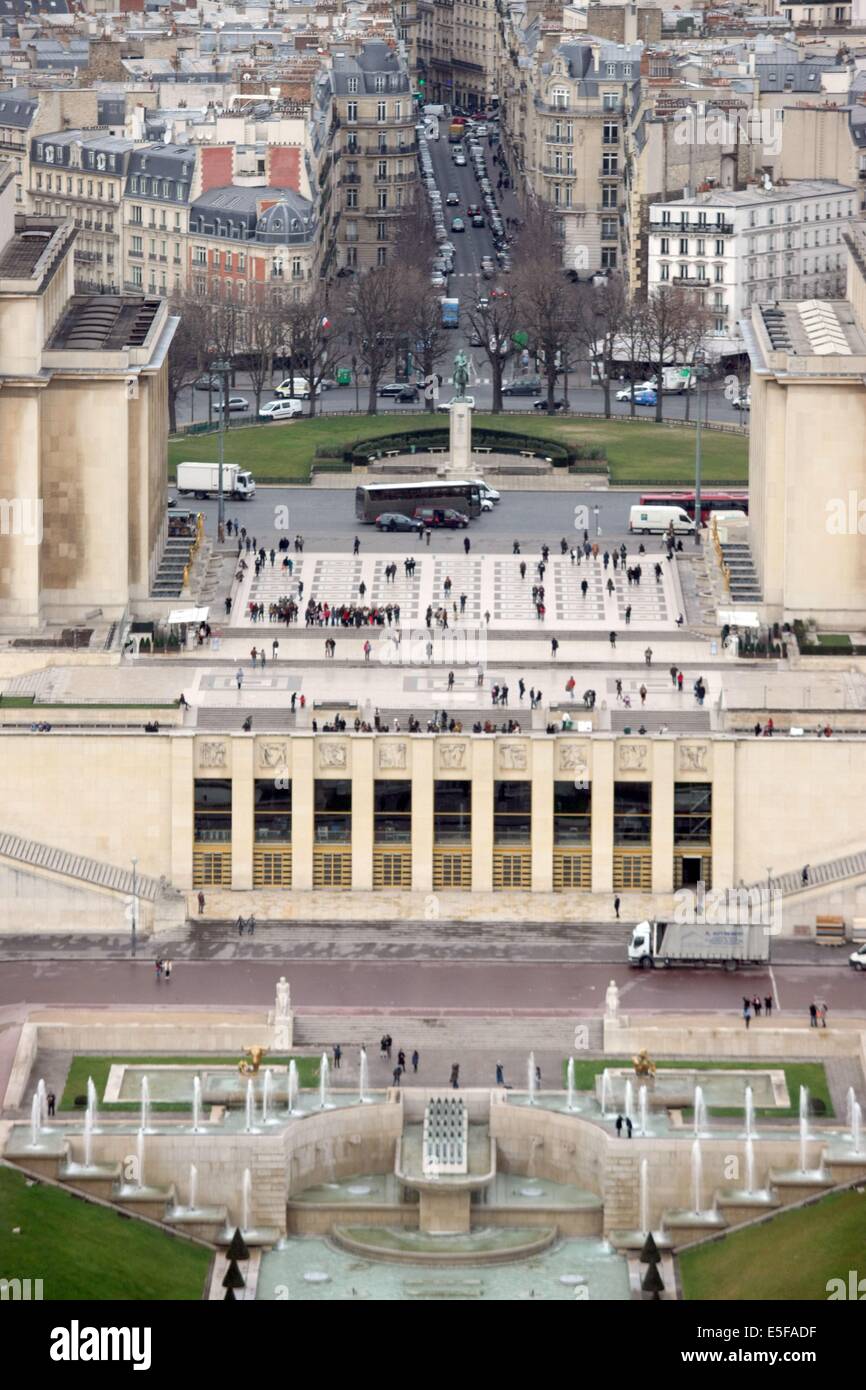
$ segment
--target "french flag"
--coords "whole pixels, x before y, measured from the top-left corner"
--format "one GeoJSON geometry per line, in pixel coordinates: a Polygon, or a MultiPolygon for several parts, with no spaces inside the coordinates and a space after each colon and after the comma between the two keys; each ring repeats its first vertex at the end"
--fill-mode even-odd
{"type": "Polygon", "coordinates": [[[331,321],[325,315],[321,321],[321,328],[325,331],[329,329],[331,325],[331,321]]]}

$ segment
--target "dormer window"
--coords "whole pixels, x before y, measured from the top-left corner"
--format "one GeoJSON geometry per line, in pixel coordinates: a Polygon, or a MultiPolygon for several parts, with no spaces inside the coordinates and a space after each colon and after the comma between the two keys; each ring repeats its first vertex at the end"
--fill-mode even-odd
{"type": "Polygon", "coordinates": [[[55,152],[53,147],[47,146],[45,149],[45,161],[48,163],[54,163],[55,152]]]}
{"type": "Polygon", "coordinates": [[[382,75],[376,75],[374,83],[374,87],[377,92],[386,90],[386,78],[382,75]]]}
{"type": "Polygon", "coordinates": [[[102,171],[106,169],[106,159],[105,155],[100,153],[96,157],[96,169],[102,171]]]}
{"type": "Polygon", "coordinates": [[[568,108],[569,102],[569,93],[567,88],[563,87],[554,87],[551,91],[551,105],[562,110],[568,108]]]}
{"type": "Polygon", "coordinates": [[[347,92],[354,94],[358,92],[358,81],[357,77],[349,77],[347,80],[347,92]]]}

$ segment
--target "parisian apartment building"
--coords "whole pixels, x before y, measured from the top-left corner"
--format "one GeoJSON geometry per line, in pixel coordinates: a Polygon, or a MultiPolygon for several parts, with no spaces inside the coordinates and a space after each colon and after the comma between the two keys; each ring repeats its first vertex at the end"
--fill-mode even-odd
{"type": "Polygon", "coordinates": [[[846,281],[845,231],[857,214],[858,199],[854,190],[836,181],[815,179],[775,186],[755,183],[742,190],[713,189],[683,201],[654,203],[650,208],[648,287],[650,292],[668,286],[686,288],[697,293],[712,315],[711,346],[718,355],[743,351],[738,323],[749,316],[753,305],[770,305],[779,300],[838,299],[844,297],[846,281]]]}

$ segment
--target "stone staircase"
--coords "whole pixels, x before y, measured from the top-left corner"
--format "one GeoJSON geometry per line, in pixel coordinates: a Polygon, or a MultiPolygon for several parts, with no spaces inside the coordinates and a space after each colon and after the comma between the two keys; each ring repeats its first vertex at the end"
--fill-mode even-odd
{"type": "Polygon", "coordinates": [[[179,598],[182,592],[184,570],[189,563],[192,541],[189,537],[171,536],[167,539],[151,589],[151,596],[161,598],[179,598]]]}
{"type": "Polygon", "coordinates": [[[762,591],[748,543],[744,542],[722,542],[721,548],[724,561],[728,568],[730,576],[730,600],[735,603],[757,603],[761,601],[762,591]]]}
{"type": "Polygon", "coordinates": [[[809,878],[807,883],[802,882],[802,870],[795,870],[749,885],[749,890],[772,890],[784,897],[807,893],[830,885],[866,875],[866,851],[860,851],[818,864],[809,864],[809,878]]]}
{"type": "MultiPolygon", "coordinates": [[[[133,888],[133,875],[131,870],[115,866],[9,833],[0,833],[0,858],[35,869],[40,869],[96,887],[131,896],[133,888]]],[[[160,890],[159,880],[140,874],[136,874],[136,888],[139,899],[154,903],[160,890]]]]}
{"type": "Polygon", "coordinates": [[[460,1015],[438,1016],[384,1008],[365,1015],[353,1010],[345,1014],[294,1011],[293,1044],[299,1047],[331,1048],[336,1040],[344,1047],[365,1045],[377,1049],[378,1039],[388,1030],[398,1038],[410,1028],[412,1046],[417,1046],[421,1054],[435,1049],[494,1050],[518,1049],[524,1052],[559,1049],[564,1056],[574,1051],[575,1028],[578,1022],[589,1029],[589,1051],[602,1050],[602,1024],[600,1019],[579,1018],[575,1013],[565,1017],[514,1017],[510,1015],[460,1015]]]}

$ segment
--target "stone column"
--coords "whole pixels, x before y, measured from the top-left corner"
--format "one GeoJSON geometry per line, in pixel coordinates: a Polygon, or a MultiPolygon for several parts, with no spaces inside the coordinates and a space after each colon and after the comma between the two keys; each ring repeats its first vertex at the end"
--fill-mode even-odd
{"type": "Polygon", "coordinates": [[[254,760],[255,736],[251,733],[240,733],[231,739],[232,799],[231,833],[232,847],[232,888],[236,890],[252,889],[253,883],[254,791],[254,760]]]}
{"type": "Polygon", "coordinates": [[[553,799],[554,763],[556,744],[553,738],[534,740],[531,745],[532,765],[532,891],[537,892],[551,892],[553,888],[553,799]]]}
{"type": "Polygon", "coordinates": [[[433,736],[424,737],[416,735],[410,740],[412,795],[412,885],[414,892],[432,892],[432,860],[434,836],[434,762],[435,740],[433,736]]]}
{"type": "Polygon", "coordinates": [[[492,887],[493,825],[493,792],[495,740],[478,738],[472,744],[472,891],[490,892],[492,887]]]}
{"type": "Polygon", "coordinates": [[[712,766],[712,885],[714,889],[734,888],[736,884],[735,834],[736,770],[737,742],[732,739],[714,741],[710,746],[712,766]]]}
{"type": "Polygon", "coordinates": [[[674,762],[675,746],[673,742],[659,740],[654,742],[652,748],[652,891],[656,894],[673,892],[674,808],[674,762]]]}
{"type": "Polygon", "coordinates": [[[170,736],[171,764],[170,813],[171,819],[170,854],[170,881],[177,889],[191,890],[193,881],[194,797],[194,737],[192,733],[176,732],[170,736]]]}
{"type": "Polygon", "coordinates": [[[614,740],[596,740],[592,743],[592,814],[591,837],[592,859],[592,893],[607,894],[612,892],[613,844],[613,811],[616,744],[614,740]]]}
{"type": "Polygon", "coordinates": [[[373,736],[355,736],[352,742],[352,890],[371,890],[373,885],[374,788],[374,762],[375,740],[373,736]]]}
{"type": "Polygon", "coordinates": [[[292,799],[292,883],[295,890],[311,890],[313,883],[314,801],[314,764],[315,740],[314,736],[297,735],[291,739],[292,799]]]}
{"type": "Polygon", "coordinates": [[[451,406],[449,435],[450,453],[450,470],[464,477],[470,473],[472,464],[471,453],[471,421],[472,407],[466,402],[461,402],[451,406]]]}

